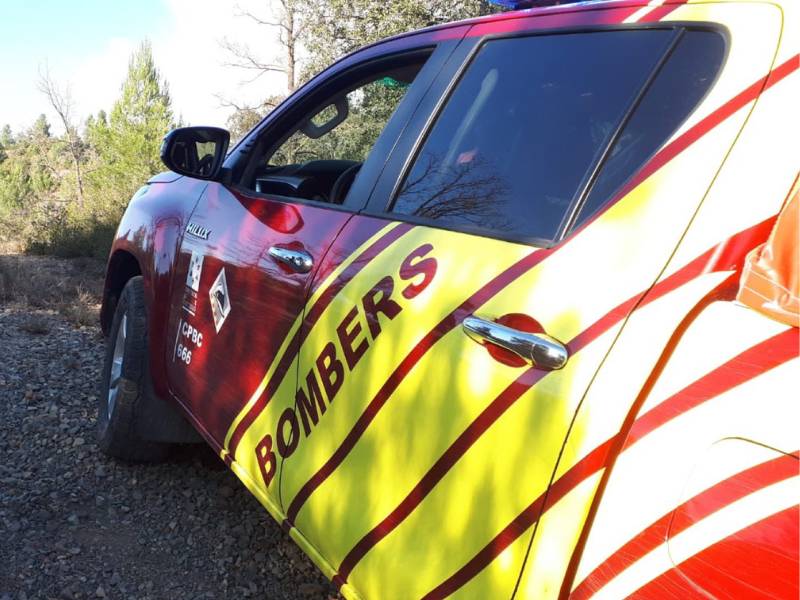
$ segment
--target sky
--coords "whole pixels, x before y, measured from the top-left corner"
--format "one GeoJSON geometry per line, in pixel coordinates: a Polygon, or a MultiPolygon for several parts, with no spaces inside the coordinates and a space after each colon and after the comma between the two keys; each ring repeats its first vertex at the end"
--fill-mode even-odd
{"type": "Polygon", "coordinates": [[[249,82],[254,74],[226,65],[232,59],[219,45],[223,39],[247,45],[265,60],[278,55],[277,30],[255,24],[240,13],[245,9],[267,18],[271,17],[269,0],[0,0],[0,125],[9,124],[15,132],[28,128],[41,112],[46,114],[54,132],[64,131],[37,85],[40,71],[48,70],[52,78],[72,95],[76,120],[80,122],[102,109],[108,112],[119,95],[131,55],[144,39],[151,40],[156,65],[168,83],[176,116],[181,116],[186,124],[223,126],[232,109],[221,104],[220,97],[242,104],[254,104],[271,94],[285,91],[285,77],[277,72],[249,82]]]}

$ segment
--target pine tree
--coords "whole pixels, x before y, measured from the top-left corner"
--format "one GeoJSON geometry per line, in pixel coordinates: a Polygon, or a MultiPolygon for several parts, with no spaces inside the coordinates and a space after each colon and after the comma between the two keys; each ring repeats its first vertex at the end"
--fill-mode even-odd
{"type": "Polygon", "coordinates": [[[9,124],[5,124],[0,132],[0,145],[6,148],[14,144],[14,137],[11,128],[9,124]]]}
{"type": "Polygon", "coordinates": [[[30,136],[39,139],[46,139],[51,137],[50,125],[45,115],[41,113],[30,129],[30,136]]]}
{"type": "Polygon", "coordinates": [[[145,41],[131,58],[126,79],[121,87],[121,97],[117,100],[108,116],[102,111],[87,124],[87,138],[96,150],[98,166],[92,175],[95,194],[103,194],[118,207],[124,206],[135,190],[146,180],[163,169],[159,156],[160,143],[164,136],[174,125],[173,115],[167,83],[163,80],[155,64],[150,43],[145,41]]]}

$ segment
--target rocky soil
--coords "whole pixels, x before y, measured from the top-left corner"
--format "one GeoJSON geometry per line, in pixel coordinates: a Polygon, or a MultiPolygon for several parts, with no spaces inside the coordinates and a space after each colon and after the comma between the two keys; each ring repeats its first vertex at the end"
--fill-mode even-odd
{"type": "Polygon", "coordinates": [[[237,598],[337,598],[331,586],[259,504],[205,446],[180,448],[164,465],[123,464],[100,454],[94,443],[97,384],[105,344],[96,326],[79,325],[57,312],[8,302],[0,305],[0,600],[97,598],[193,600],[237,598]]]}

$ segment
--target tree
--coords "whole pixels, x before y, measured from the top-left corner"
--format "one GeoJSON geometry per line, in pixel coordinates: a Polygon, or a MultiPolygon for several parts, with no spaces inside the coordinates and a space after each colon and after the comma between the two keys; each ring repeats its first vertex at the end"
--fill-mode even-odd
{"type": "Polygon", "coordinates": [[[226,120],[226,124],[231,136],[232,141],[240,140],[245,135],[254,127],[259,123],[265,114],[263,107],[234,106],[235,110],[226,120]]]}
{"type": "Polygon", "coordinates": [[[32,126],[29,132],[29,136],[41,139],[47,139],[51,138],[50,125],[45,115],[41,113],[32,126]]]}
{"type": "Polygon", "coordinates": [[[362,46],[390,36],[432,25],[488,14],[496,10],[485,0],[453,0],[447,3],[436,0],[396,0],[389,2],[382,0],[308,0],[305,4],[305,21],[308,25],[304,39],[307,52],[311,58],[306,66],[305,75],[309,76],[321,70],[342,56],[362,46]]]}
{"type": "Polygon", "coordinates": [[[34,193],[42,194],[51,191],[57,186],[58,172],[57,156],[53,153],[53,139],[49,122],[44,114],[40,114],[29,130],[19,141],[16,156],[23,172],[30,181],[34,193]]]}
{"type": "Polygon", "coordinates": [[[270,72],[285,72],[287,93],[291,94],[297,87],[297,74],[298,70],[297,51],[304,28],[302,8],[306,3],[302,0],[273,0],[269,2],[271,15],[267,17],[238,8],[238,16],[245,17],[272,31],[277,30],[279,44],[281,48],[281,56],[265,60],[261,58],[259,52],[251,50],[248,46],[225,39],[221,42],[222,48],[226,50],[232,58],[226,65],[250,71],[253,75],[251,82],[270,72]]]}
{"type": "Polygon", "coordinates": [[[4,146],[5,160],[0,161],[0,215],[13,211],[19,212],[40,201],[51,200],[58,187],[59,166],[49,125],[45,115],[40,115],[28,130],[12,139],[13,143],[4,146]]]}
{"type": "Polygon", "coordinates": [[[121,88],[121,97],[115,102],[108,117],[102,111],[95,118],[87,122],[87,138],[94,147],[97,157],[97,166],[92,173],[91,178],[95,193],[107,195],[119,211],[141,183],[163,169],[159,155],[160,144],[163,137],[174,125],[173,115],[167,83],[163,80],[155,64],[150,43],[145,41],[130,59],[127,76],[121,88]]]}
{"type": "Polygon", "coordinates": [[[69,88],[62,90],[51,77],[49,72],[46,68],[45,71],[40,73],[38,88],[46,97],[51,106],[59,117],[65,130],[65,136],[69,152],[72,158],[76,179],[76,187],[79,206],[83,209],[84,203],[83,177],[81,165],[82,161],[83,147],[75,126],[73,122],[73,104],[70,93],[69,88]]]}
{"type": "Polygon", "coordinates": [[[271,94],[256,106],[244,105],[226,97],[218,96],[222,106],[234,109],[226,122],[234,140],[241,138],[288,95],[296,90],[300,65],[297,57],[304,29],[303,10],[304,0],[268,0],[268,16],[244,10],[237,7],[239,17],[245,17],[266,29],[268,38],[272,37],[276,31],[281,50],[278,56],[267,59],[262,58],[261,53],[243,44],[224,39],[219,43],[231,58],[225,65],[244,70],[253,76],[244,83],[253,83],[268,73],[275,72],[284,73],[286,77],[286,93],[271,94]]]}
{"type": "Polygon", "coordinates": [[[14,137],[11,128],[9,124],[5,124],[0,132],[0,144],[6,148],[14,144],[14,137]]]}

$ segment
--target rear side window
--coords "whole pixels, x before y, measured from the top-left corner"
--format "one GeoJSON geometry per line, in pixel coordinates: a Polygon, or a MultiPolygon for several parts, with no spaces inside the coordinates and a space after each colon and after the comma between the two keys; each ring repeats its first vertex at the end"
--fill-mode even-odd
{"type": "Polygon", "coordinates": [[[579,225],[593,215],[619,192],[627,182],[677,130],[700,102],[712,85],[725,58],[726,44],[724,37],[719,33],[703,30],[689,30],[684,33],[678,44],[613,144],[598,177],[592,186],[576,224],[579,225]]]}
{"type": "Polygon", "coordinates": [[[711,86],[724,57],[725,39],[715,32],[667,29],[632,29],[610,31],[556,34],[491,40],[482,45],[436,120],[400,188],[391,210],[442,227],[544,245],[560,238],[567,228],[586,219],[616,193],[684,121],[711,86]],[[678,44],[667,61],[661,59],[678,39],[678,44]],[[642,90],[648,81],[654,81],[643,95],[642,90]]]}
{"type": "Polygon", "coordinates": [[[443,109],[403,183],[393,207],[394,212],[435,221],[440,224],[464,230],[489,231],[501,237],[519,240],[553,240],[588,172],[608,144],[626,112],[675,34],[670,30],[631,30],[524,37],[486,41],[475,57],[443,109]]]}

